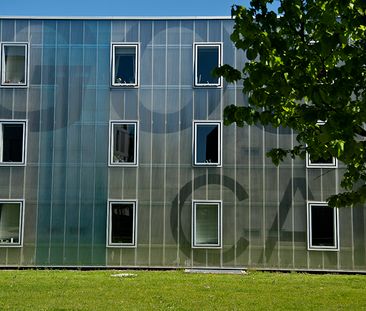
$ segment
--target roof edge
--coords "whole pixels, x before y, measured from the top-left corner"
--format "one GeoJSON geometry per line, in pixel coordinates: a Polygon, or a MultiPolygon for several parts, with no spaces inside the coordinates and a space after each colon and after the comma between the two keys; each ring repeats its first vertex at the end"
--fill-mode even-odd
{"type": "Polygon", "coordinates": [[[229,16],[16,16],[6,15],[4,16],[0,16],[0,19],[13,19],[42,20],[226,20],[233,19],[229,16]]]}

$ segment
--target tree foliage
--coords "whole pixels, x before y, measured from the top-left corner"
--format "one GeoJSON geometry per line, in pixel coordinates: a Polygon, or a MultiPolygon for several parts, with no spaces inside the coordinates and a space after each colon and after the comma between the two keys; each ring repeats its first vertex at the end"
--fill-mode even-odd
{"type": "Polygon", "coordinates": [[[248,106],[228,106],[224,112],[224,123],[229,124],[235,122],[238,126],[257,124],[288,127],[295,130],[298,144],[291,150],[281,149],[273,149],[268,154],[277,166],[286,156],[305,158],[307,151],[313,159],[335,157],[344,163],[346,168],[341,184],[345,191],[327,198],[329,205],[335,207],[351,206],[366,201],[366,132],[365,128],[366,114],[366,0],[281,0],[277,13],[267,9],[272,0],[252,0],[248,9],[237,5],[232,6],[232,15],[235,20],[234,28],[231,38],[237,49],[244,51],[247,59],[242,70],[238,70],[228,65],[224,65],[216,70],[216,74],[221,75],[229,82],[239,81],[243,82],[243,92],[248,95],[248,106]],[[319,124],[320,119],[325,124],[319,124]]]}

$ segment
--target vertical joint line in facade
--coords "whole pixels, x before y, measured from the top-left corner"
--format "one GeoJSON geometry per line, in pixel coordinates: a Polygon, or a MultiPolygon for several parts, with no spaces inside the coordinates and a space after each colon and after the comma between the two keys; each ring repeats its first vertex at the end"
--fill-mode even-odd
{"type": "MultiPolygon", "coordinates": [[[[180,175],[180,171],[181,161],[180,157],[181,139],[180,135],[178,135],[178,166],[177,168],[178,172],[177,177],[178,175],[177,186],[178,195],[177,206],[177,240],[177,249],[176,258],[177,266],[181,265],[180,264],[180,260],[179,253],[180,245],[179,241],[180,237],[180,229],[179,231],[180,225],[180,180],[181,176],[180,175]]],[[[181,48],[181,35],[182,23],[183,22],[179,21],[179,67],[178,82],[179,86],[178,103],[178,126],[180,132],[181,124],[181,69],[182,65],[181,48]]]]}
{"type": "MultiPolygon", "coordinates": [[[[153,154],[153,112],[151,115],[151,131],[150,152],[150,170],[149,191],[149,238],[148,257],[148,261],[149,267],[151,264],[151,258],[152,228],[152,224],[151,220],[152,214],[152,176],[153,170],[152,166],[153,154]]],[[[151,111],[153,111],[154,103],[154,62],[152,61],[151,63],[152,80],[151,99],[151,111]]],[[[154,57],[154,37],[155,25],[153,20],[152,22],[152,42],[151,40],[152,46],[152,59],[153,61],[154,57]]]]}
{"type": "MultiPolygon", "coordinates": [[[[80,260],[80,238],[81,216],[81,191],[79,191],[78,204],[78,225],[77,256],[77,261],[79,264],[80,260]]],[[[82,171],[83,155],[82,148],[80,148],[81,152],[80,153],[79,177],[79,186],[81,190],[82,182],[82,171]]],[[[83,44],[82,55],[82,74],[84,80],[85,78],[85,44],[83,44]]],[[[82,146],[83,138],[83,123],[81,119],[80,126],[80,146],[82,146]]],[[[84,100],[85,102],[84,92],[82,92],[81,97],[81,106],[83,107],[85,103],[84,100]]],[[[85,24],[85,20],[83,23],[83,43],[85,43],[85,31],[86,33],[85,24]]],[[[68,125],[67,127],[67,132],[68,130],[68,125]]]]}
{"type": "Polygon", "coordinates": [[[167,89],[168,83],[168,64],[167,60],[168,56],[168,21],[166,21],[165,44],[165,85],[166,85],[165,89],[164,118],[165,118],[164,129],[165,134],[164,137],[164,178],[163,211],[163,260],[163,265],[165,265],[166,238],[166,201],[167,203],[166,197],[167,171],[166,167],[167,163],[167,101],[168,93],[167,89]]]}
{"type": "MultiPolygon", "coordinates": [[[[51,192],[50,213],[50,219],[49,228],[53,228],[52,227],[53,211],[53,201],[54,185],[54,181],[55,159],[55,133],[52,133],[52,159],[51,180],[51,192]]],[[[56,23],[55,30],[56,28],[55,40],[56,44],[55,53],[55,68],[54,70],[55,78],[56,80],[57,64],[57,51],[58,29],[58,24],[59,23],[55,22],[56,23]]],[[[49,240],[48,257],[48,261],[50,265],[51,263],[51,256],[52,234],[52,230],[50,229],[49,240]]],[[[53,92],[53,106],[56,107],[56,91],[54,87],[53,92]]],[[[55,126],[56,110],[57,109],[54,109],[53,114],[53,126],[55,126]]]]}
{"type": "MultiPolygon", "coordinates": [[[[280,186],[279,188],[280,180],[280,171],[279,166],[276,167],[277,183],[276,187],[277,197],[277,216],[278,214],[277,221],[277,233],[278,235],[277,240],[278,244],[277,253],[278,265],[280,268],[281,264],[280,251],[281,246],[280,231],[280,217],[281,217],[279,205],[280,205],[280,186]]],[[[276,148],[279,148],[279,128],[277,128],[276,131],[276,148]]]]}
{"type": "Polygon", "coordinates": [[[266,223],[265,219],[266,215],[265,210],[266,199],[265,198],[265,191],[266,187],[265,182],[266,182],[265,175],[266,170],[265,159],[265,129],[263,125],[262,128],[262,151],[263,149],[262,156],[262,163],[263,167],[262,172],[262,176],[263,180],[262,185],[262,211],[263,213],[262,218],[262,222],[263,246],[263,253],[264,255],[263,258],[265,264],[267,262],[266,253],[266,223]]]}
{"type": "MultiPolygon", "coordinates": [[[[38,143],[38,152],[39,156],[41,153],[41,141],[42,137],[41,133],[42,133],[41,129],[42,119],[42,111],[43,93],[41,89],[40,92],[40,98],[39,102],[40,106],[40,114],[39,118],[40,122],[40,131],[38,143]]],[[[37,199],[36,203],[38,207],[39,205],[40,187],[40,170],[41,156],[40,156],[38,158],[37,176],[37,199]]],[[[35,261],[37,261],[38,236],[38,208],[36,210],[36,222],[35,235],[36,239],[35,244],[35,261]]],[[[41,49],[41,56],[40,54],[41,61],[42,66],[43,64],[43,49],[41,49]]],[[[42,84],[43,78],[42,69],[40,72],[40,80],[42,84]]],[[[44,27],[44,21],[42,21],[41,24],[42,33],[43,33],[44,27]]],[[[42,45],[43,43],[43,36],[42,38],[42,45]]]]}
{"type": "MultiPolygon", "coordinates": [[[[66,235],[67,205],[67,201],[66,203],[67,195],[67,183],[65,189],[64,202],[64,229],[63,227],[64,232],[63,237],[64,241],[63,246],[63,258],[65,258],[66,248],[65,246],[66,242],[66,235]]],[[[72,33],[71,20],[69,23],[69,42],[71,42],[71,31],[72,33]]],[[[68,149],[69,151],[68,144],[69,143],[67,140],[66,145],[66,163],[68,163],[68,149]]],[[[69,100],[70,94],[70,78],[68,81],[68,93],[67,95],[69,100]]],[[[70,63],[71,55],[71,48],[69,47],[68,51],[68,55],[69,61],[70,63]]],[[[68,135],[68,122],[69,118],[67,118],[66,125],[66,135],[68,135]]],[[[68,71],[69,79],[71,75],[71,70],[70,65],[68,71]]],[[[69,106],[68,104],[67,110],[67,114],[69,117],[69,106]]]]}
{"type": "MultiPolygon", "coordinates": [[[[294,214],[295,210],[294,185],[294,162],[292,159],[291,164],[291,199],[292,197],[291,204],[291,220],[292,240],[292,265],[294,269],[295,267],[295,247],[294,228],[294,220],[295,222],[294,214]]],[[[293,149],[294,145],[293,141],[294,137],[294,133],[292,129],[291,130],[291,149],[293,149]]]]}

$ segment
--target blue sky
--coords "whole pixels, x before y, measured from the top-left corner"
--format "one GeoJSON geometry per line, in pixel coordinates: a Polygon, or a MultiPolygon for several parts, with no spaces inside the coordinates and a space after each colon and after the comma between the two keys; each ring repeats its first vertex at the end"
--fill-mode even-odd
{"type": "Polygon", "coordinates": [[[82,0],[24,0],[2,0],[0,7],[0,15],[16,15],[55,16],[230,16],[230,10],[233,3],[247,6],[250,0],[242,0],[238,1],[232,0],[183,0],[179,1],[169,0],[134,0],[130,1],[122,0],[90,0],[88,1],[82,0]]]}

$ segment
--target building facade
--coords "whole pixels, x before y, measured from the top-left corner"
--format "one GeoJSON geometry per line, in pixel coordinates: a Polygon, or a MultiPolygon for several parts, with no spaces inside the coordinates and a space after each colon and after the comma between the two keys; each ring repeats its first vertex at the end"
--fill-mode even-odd
{"type": "Polygon", "coordinates": [[[237,51],[230,40],[233,21],[227,18],[7,18],[0,19],[1,67],[0,108],[0,267],[195,267],[357,271],[366,271],[364,208],[344,209],[329,209],[325,202],[327,196],[338,191],[343,166],[333,159],[307,160],[287,160],[276,168],[265,154],[273,147],[291,148],[296,142],[296,136],[290,129],[255,126],[223,126],[223,108],[230,104],[247,105],[247,99],[242,93],[240,85],[228,83],[211,75],[212,68],[225,63],[241,68],[246,60],[245,55],[237,51]]]}

